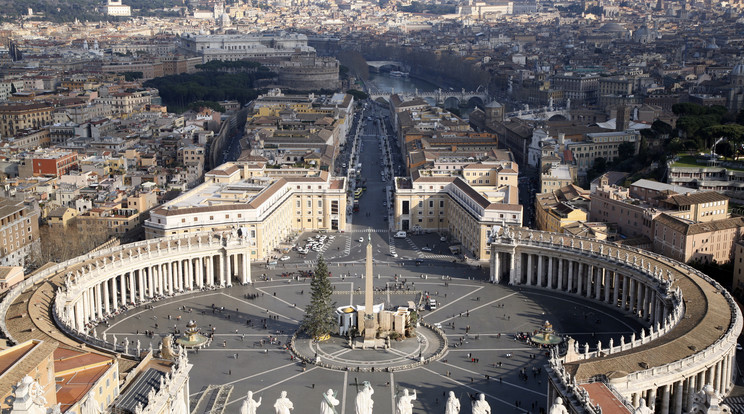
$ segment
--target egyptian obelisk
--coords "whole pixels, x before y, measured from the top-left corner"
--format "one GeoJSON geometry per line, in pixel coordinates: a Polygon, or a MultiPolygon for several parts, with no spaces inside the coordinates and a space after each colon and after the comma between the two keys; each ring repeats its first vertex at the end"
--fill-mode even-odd
{"type": "Polygon", "coordinates": [[[371,233],[368,236],[368,243],[366,251],[365,287],[365,294],[364,311],[365,315],[364,326],[364,340],[374,340],[376,336],[376,332],[377,328],[376,323],[376,319],[373,308],[373,269],[372,256],[371,233]]]}

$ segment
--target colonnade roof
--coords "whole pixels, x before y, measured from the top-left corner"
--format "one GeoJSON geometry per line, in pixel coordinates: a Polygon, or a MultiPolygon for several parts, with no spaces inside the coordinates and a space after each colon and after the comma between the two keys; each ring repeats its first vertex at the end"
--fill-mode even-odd
{"type": "MultiPolygon", "coordinates": [[[[18,344],[32,339],[41,340],[47,343],[53,343],[77,349],[81,348],[82,343],[64,334],[55,324],[52,318],[52,309],[55,296],[58,288],[64,288],[67,271],[73,273],[105,257],[111,258],[112,254],[100,255],[94,253],[92,257],[78,263],[73,264],[21,293],[8,308],[8,312],[4,315],[7,328],[11,336],[18,344]]],[[[123,358],[119,358],[119,366],[120,372],[127,372],[136,365],[136,361],[123,358]]],[[[161,238],[147,241],[155,250],[158,246],[166,250],[169,238],[161,238]]],[[[118,251],[121,251],[126,259],[129,251],[136,252],[137,248],[135,244],[121,246],[116,252],[114,259],[118,260],[118,251]]],[[[54,263],[48,263],[32,274],[27,276],[26,279],[55,265],[54,263]]],[[[190,238],[193,245],[197,244],[198,235],[180,238],[183,244],[190,238]]],[[[209,236],[201,235],[203,244],[207,242],[209,236]]],[[[87,347],[87,351],[97,353],[94,349],[87,347]]],[[[171,246],[176,242],[171,239],[171,246]]]]}
{"type": "MultiPolygon", "coordinates": [[[[669,364],[701,352],[715,343],[731,328],[736,310],[732,309],[733,302],[721,286],[692,273],[683,264],[668,258],[615,244],[571,237],[564,235],[526,231],[513,232],[512,237],[524,242],[517,245],[523,248],[533,245],[549,247],[554,254],[559,252],[578,253],[576,248],[569,249],[573,238],[574,246],[579,247],[579,242],[585,253],[593,252],[592,260],[581,255],[582,262],[588,263],[604,257],[608,265],[618,263],[639,263],[643,259],[645,268],[652,266],[665,276],[671,273],[673,278],[672,289],[680,288],[685,307],[684,315],[670,331],[658,338],[643,345],[602,357],[565,363],[565,369],[580,382],[588,380],[598,375],[605,375],[610,379],[624,377],[631,373],[669,364]],[[619,259],[611,261],[607,254],[608,248],[612,249],[612,257],[619,259]],[[625,257],[625,253],[629,254],[627,260],[618,258],[625,257]],[[543,236],[550,236],[549,243],[543,236]],[[543,237],[538,241],[536,236],[543,237]]],[[[614,346],[620,345],[619,338],[614,338],[614,346]]],[[[583,344],[579,344],[579,354],[583,353],[583,344]]],[[[636,271],[630,269],[625,273],[629,275],[636,271]]],[[[560,254],[562,258],[571,259],[568,255],[560,254]]],[[[625,344],[629,343],[631,338],[625,337],[625,344]]],[[[590,343],[590,347],[594,348],[597,343],[590,343]]],[[[606,348],[609,344],[603,342],[602,347],[606,348]]],[[[640,335],[636,333],[637,340],[640,335]]]]}
{"type": "MultiPolygon", "coordinates": [[[[577,381],[585,381],[596,375],[606,375],[610,380],[615,376],[623,377],[633,372],[661,366],[675,362],[702,351],[714,343],[725,334],[732,321],[731,309],[727,300],[713,285],[698,277],[677,273],[674,285],[680,287],[685,305],[685,313],[677,325],[666,334],[646,344],[618,353],[602,357],[566,364],[566,369],[576,376],[577,381]]],[[[615,346],[619,345],[616,339],[615,346]]]]}

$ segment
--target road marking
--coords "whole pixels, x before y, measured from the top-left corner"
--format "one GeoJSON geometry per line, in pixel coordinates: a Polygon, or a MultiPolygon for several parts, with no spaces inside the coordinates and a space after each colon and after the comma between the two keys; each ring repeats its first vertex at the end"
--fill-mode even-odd
{"type": "MultiPolygon", "coordinates": [[[[135,317],[144,313],[150,310],[155,310],[153,309],[142,309],[141,311],[129,315],[116,322],[112,325],[108,326],[102,333],[106,333],[117,325],[132,317],[135,317]]],[[[153,308],[157,308],[179,302],[186,301],[190,301],[194,299],[191,294],[187,294],[182,298],[177,300],[169,301],[162,303],[158,305],[153,305],[153,308]]],[[[214,292],[216,293],[212,293],[198,296],[199,298],[221,294],[218,292],[214,292]]],[[[138,309],[145,304],[139,305],[132,309],[138,309]]],[[[202,293],[204,292],[196,291],[192,293],[202,293]]]]}
{"type": "MultiPolygon", "coordinates": [[[[530,392],[536,394],[540,396],[547,396],[546,394],[541,392],[532,390],[528,388],[522,386],[507,382],[502,382],[502,383],[519,389],[525,391],[530,392]]],[[[444,365],[459,369],[459,370],[464,371],[476,377],[480,377],[484,374],[474,371],[448,363],[441,363],[444,365]]]]}
{"type": "MultiPolygon", "coordinates": [[[[458,385],[469,389],[474,391],[485,395],[492,399],[502,403],[511,407],[514,407],[514,404],[501,399],[492,395],[488,393],[483,392],[462,382],[438,373],[428,368],[420,368],[431,373],[441,376],[458,385]]],[[[529,411],[523,409],[517,408],[520,412],[529,413],[529,411]]],[[[545,394],[537,393],[542,396],[548,396],[545,394]]],[[[505,383],[509,386],[511,384],[505,383]]],[[[535,392],[531,390],[527,391],[535,392]]]]}
{"type": "MultiPolygon", "coordinates": [[[[318,368],[317,367],[313,367],[304,372],[301,372],[292,376],[286,378],[273,384],[269,385],[254,392],[254,395],[260,393],[268,389],[282,384],[283,383],[293,379],[306,373],[308,373],[318,368]]],[[[237,398],[225,404],[223,407],[226,407],[234,403],[239,402],[243,400],[243,398],[237,398]]],[[[230,384],[236,382],[236,381],[229,383],[230,384]]],[[[293,365],[295,364],[290,364],[293,365]]]]}
{"type": "MultiPolygon", "coordinates": [[[[281,369],[291,366],[296,365],[295,363],[291,363],[273,368],[272,369],[253,374],[224,384],[222,385],[229,385],[259,376],[281,369]]],[[[198,395],[202,393],[201,389],[200,391],[194,393],[189,396],[190,398],[198,395]]],[[[254,394],[256,393],[258,392],[254,392],[254,394]]]]}
{"type": "MultiPolygon", "coordinates": [[[[489,306],[494,303],[501,301],[519,293],[520,292],[515,292],[506,296],[494,300],[477,307],[469,311],[470,312],[474,312],[484,307],[489,306]]],[[[447,321],[456,318],[454,317],[450,317],[439,322],[439,323],[443,323],[447,321]]],[[[473,293],[477,292],[477,290],[474,292],[473,293]]]]}
{"type": "MultiPolygon", "coordinates": [[[[428,317],[432,316],[431,315],[436,313],[465,298],[475,293],[484,288],[484,286],[479,287],[473,291],[465,295],[461,296],[461,297],[442,306],[436,310],[431,312],[426,316],[428,317]]],[[[440,321],[440,323],[442,322],[444,321],[440,321]]]]}
{"type": "MultiPolygon", "coordinates": [[[[258,309],[265,310],[265,308],[260,307],[254,304],[238,298],[228,295],[224,295],[227,296],[244,303],[248,305],[258,309]]],[[[268,313],[271,314],[271,313],[289,320],[295,323],[301,323],[297,320],[289,317],[270,310],[268,313]]],[[[304,310],[297,308],[295,309],[298,309],[304,313],[304,310]]],[[[256,289],[260,291],[262,290],[260,289],[256,289]]],[[[262,291],[262,293],[266,293],[264,292],[262,291]]]]}

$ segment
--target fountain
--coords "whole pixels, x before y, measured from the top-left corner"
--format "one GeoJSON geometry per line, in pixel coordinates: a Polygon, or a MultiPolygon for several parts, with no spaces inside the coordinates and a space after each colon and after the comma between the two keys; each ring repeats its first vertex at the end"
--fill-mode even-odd
{"type": "Polygon", "coordinates": [[[541,328],[535,334],[530,337],[530,340],[534,343],[543,346],[551,346],[559,344],[563,342],[563,338],[555,333],[552,326],[550,322],[546,320],[543,324],[541,328]]]}
{"type": "Polygon", "coordinates": [[[206,344],[208,340],[208,338],[200,333],[200,330],[194,320],[190,320],[187,325],[183,335],[176,339],[176,343],[184,348],[189,349],[200,348],[206,344]]]}

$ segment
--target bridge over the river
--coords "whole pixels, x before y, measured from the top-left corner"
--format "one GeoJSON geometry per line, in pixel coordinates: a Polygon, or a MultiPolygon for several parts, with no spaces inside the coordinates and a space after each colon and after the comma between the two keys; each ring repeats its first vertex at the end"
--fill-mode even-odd
{"type": "MultiPolygon", "coordinates": [[[[448,91],[440,89],[424,92],[417,90],[413,93],[407,92],[396,93],[403,98],[412,98],[417,97],[426,99],[427,98],[433,99],[438,104],[452,103],[458,105],[469,103],[482,107],[489,103],[490,99],[487,90],[467,91],[463,90],[459,91],[448,91]]],[[[370,88],[369,93],[372,100],[382,98],[388,101],[392,94],[396,94],[395,90],[386,91],[370,88]]]]}

